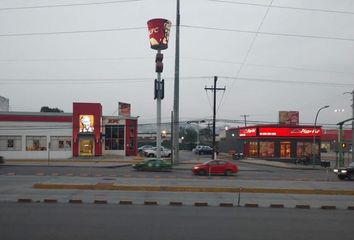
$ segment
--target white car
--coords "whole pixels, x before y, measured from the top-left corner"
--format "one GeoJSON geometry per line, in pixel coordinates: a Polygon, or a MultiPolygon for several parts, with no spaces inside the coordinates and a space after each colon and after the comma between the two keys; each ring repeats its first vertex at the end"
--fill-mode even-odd
{"type": "MultiPolygon", "coordinates": [[[[144,150],[144,152],[143,150],[144,156],[149,157],[157,157],[156,151],[157,149],[156,147],[152,147],[154,148],[144,150]]],[[[161,147],[161,157],[171,157],[171,150],[164,147],[161,147]]]]}

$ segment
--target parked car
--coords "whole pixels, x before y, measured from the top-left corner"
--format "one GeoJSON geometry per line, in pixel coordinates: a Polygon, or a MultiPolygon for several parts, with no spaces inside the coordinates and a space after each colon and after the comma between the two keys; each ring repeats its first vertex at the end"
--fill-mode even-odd
{"type": "Polygon", "coordinates": [[[134,169],[142,171],[146,170],[155,171],[168,171],[172,169],[172,165],[163,160],[157,159],[148,159],[143,162],[134,164],[132,166],[134,169]]]}
{"type": "MultiPolygon", "coordinates": [[[[156,154],[157,149],[156,147],[152,147],[154,148],[144,150],[144,152],[143,150],[144,156],[149,157],[157,157],[157,152],[156,154]]],[[[171,150],[164,147],[161,147],[161,157],[171,157],[171,150]]]]}
{"type": "Polygon", "coordinates": [[[223,174],[227,176],[238,172],[238,166],[235,164],[229,161],[223,160],[211,160],[204,163],[193,166],[192,170],[193,174],[203,175],[210,174],[223,174]]]}
{"type": "Polygon", "coordinates": [[[209,155],[213,154],[213,148],[212,148],[209,146],[204,146],[200,145],[196,147],[194,151],[195,153],[200,155],[204,155],[208,154],[209,155]]]}
{"type": "Polygon", "coordinates": [[[143,152],[145,150],[153,148],[153,146],[151,145],[144,145],[138,148],[138,152],[143,152]]]}
{"type": "Polygon", "coordinates": [[[338,178],[342,180],[346,179],[346,178],[350,180],[354,179],[354,162],[351,162],[347,168],[336,168],[333,170],[334,172],[338,177],[338,178]]]}

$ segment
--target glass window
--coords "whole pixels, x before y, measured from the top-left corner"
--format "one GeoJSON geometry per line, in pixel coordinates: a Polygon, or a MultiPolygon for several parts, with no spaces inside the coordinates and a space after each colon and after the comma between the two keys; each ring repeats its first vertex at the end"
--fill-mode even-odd
{"type": "Polygon", "coordinates": [[[21,151],[22,149],[22,137],[20,136],[0,136],[0,151],[21,151]]]}
{"type": "Polygon", "coordinates": [[[45,136],[27,136],[26,139],[26,151],[46,151],[47,149],[47,137],[45,136]]]}
{"type": "Polygon", "coordinates": [[[108,150],[124,150],[124,125],[106,125],[105,128],[105,149],[108,150]]]}
{"type": "Polygon", "coordinates": [[[259,143],[260,145],[260,157],[274,157],[274,150],[275,146],[274,142],[261,142],[259,143]]]}
{"type": "MultiPolygon", "coordinates": [[[[297,157],[308,156],[312,156],[312,149],[313,143],[311,142],[297,142],[297,157]]],[[[316,147],[315,152],[319,153],[318,152],[319,150],[318,148],[318,144],[316,144],[316,147]]]]}
{"type": "Polygon", "coordinates": [[[71,151],[71,137],[69,136],[51,136],[50,139],[51,146],[50,150],[55,151],[71,151]]]}
{"type": "Polygon", "coordinates": [[[118,139],[119,144],[118,147],[119,150],[124,150],[125,138],[124,132],[125,132],[124,130],[125,126],[123,125],[119,125],[118,132],[119,132],[118,139]]]}
{"type": "Polygon", "coordinates": [[[249,156],[252,157],[258,157],[258,143],[256,142],[250,142],[249,145],[249,156]]]}

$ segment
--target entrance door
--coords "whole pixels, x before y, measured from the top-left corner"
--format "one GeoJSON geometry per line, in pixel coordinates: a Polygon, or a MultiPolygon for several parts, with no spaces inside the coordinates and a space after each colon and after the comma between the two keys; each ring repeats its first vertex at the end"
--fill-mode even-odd
{"type": "Polygon", "coordinates": [[[93,143],[93,139],[89,138],[83,138],[85,139],[80,139],[79,150],[79,156],[93,156],[94,152],[93,143]]]}
{"type": "Polygon", "coordinates": [[[280,142],[280,157],[283,158],[290,158],[291,154],[291,142],[280,142]]]}

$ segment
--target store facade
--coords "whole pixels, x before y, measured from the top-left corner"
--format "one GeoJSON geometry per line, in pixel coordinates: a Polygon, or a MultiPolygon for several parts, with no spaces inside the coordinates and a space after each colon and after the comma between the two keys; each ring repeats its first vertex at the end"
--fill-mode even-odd
{"type": "Polygon", "coordinates": [[[243,152],[247,157],[254,158],[259,158],[273,160],[279,160],[290,161],[305,156],[312,157],[312,152],[314,151],[316,163],[320,163],[320,155],[321,133],[322,129],[321,126],[317,126],[301,125],[258,125],[256,126],[229,129],[227,132],[227,139],[231,140],[236,148],[230,150],[237,152],[243,152]],[[313,149],[313,141],[314,137],[316,142],[313,149]]]}
{"type": "Polygon", "coordinates": [[[73,113],[51,113],[43,112],[39,113],[29,112],[0,112],[0,155],[7,159],[66,159],[76,157],[115,156],[135,156],[137,153],[137,118],[129,116],[102,116],[102,107],[100,103],[73,103],[73,113]]]}

